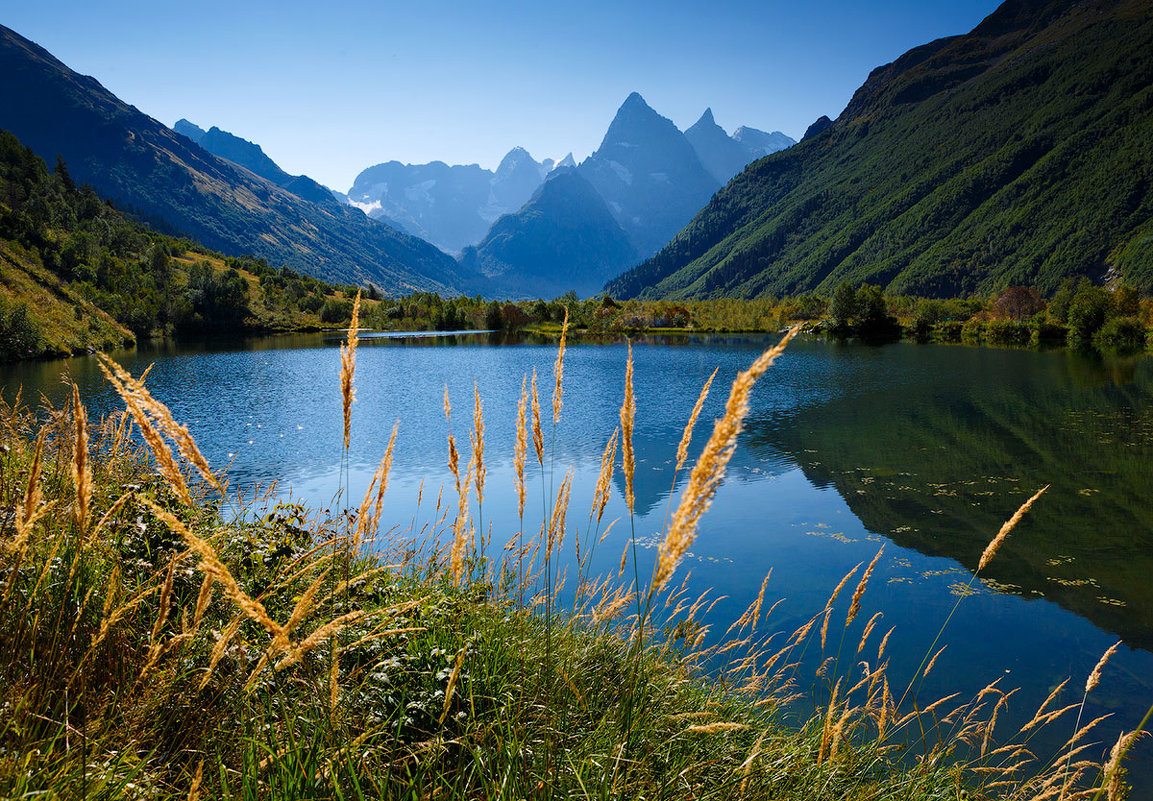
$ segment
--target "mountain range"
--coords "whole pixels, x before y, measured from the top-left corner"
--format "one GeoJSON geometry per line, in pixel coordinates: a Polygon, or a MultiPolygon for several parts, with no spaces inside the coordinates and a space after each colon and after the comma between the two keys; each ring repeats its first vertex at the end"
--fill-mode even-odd
{"type": "Polygon", "coordinates": [[[530,199],[554,165],[551,158],[539,163],[523,148],[515,147],[505,156],[494,173],[477,165],[449,165],[439,161],[418,165],[390,161],[367,168],[357,176],[347,194],[350,203],[376,219],[382,219],[451,253],[457,253],[466,246],[480,241],[500,216],[517,211],[530,199]]]}
{"type": "Polygon", "coordinates": [[[685,135],[634,92],[618,110],[598,150],[578,166],[570,153],[557,164],[550,158],[538,163],[523,147],[513,147],[494,172],[472,165],[381,163],[360,172],[346,196],[326,189],[305,176],[289,176],[255,144],[214,127],[207,131],[183,118],[172,128],[220,158],[225,158],[290,191],[311,184],[321,204],[336,197],[371,216],[458,255],[462,270],[476,290],[493,297],[553,297],[571,289],[584,297],[598,293],[607,281],[652,253],[680,229],[728,177],[754,159],[796,142],[783,134],[742,127],[731,137],[713,121],[711,109],[685,135]],[[705,162],[718,150],[724,153],[724,167],[714,175],[705,162]]]}
{"type": "Polygon", "coordinates": [[[1097,282],[1121,280],[1145,291],[1153,289],[1153,2],[1149,0],[1008,0],[969,33],[929,42],[874,70],[835,121],[815,123],[800,144],[757,161],[735,177],[660,252],[607,285],[613,297],[670,298],[793,295],[815,290],[829,294],[842,281],[877,284],[889,291],[940,297],[1001,289],[1010,284],[1028,284],[1050,293],[1066,278],[1086,276],[1097,282]]]}
{"type": "MultiPolygon", "coordinates": [[[[683,135],[672,122],[654,112],[637,92],[627,98],[614,117],[598,150],[578,166],[581,174],[608,206],[612,217],[631,242],[630,258],[649,256],[681,229],[721,185],[752,161],[796,142],[780,132],[769,133],[741,126],[731,137],[713,121],[711,109],[683,135]]],[[[501,274],[508,274],[510,251],[483,256],[496,239],[503,244],[544,230],[534,225],[504,223],[500,231],[490,230],[503,215],[524,211],[538,219],[546,211],[538,204],[522,209],[556,168],[576,165],[571,153],[555,165],[551,158],[537,163],[527,151],[517,146],[506,155],[495,172],[473,165],[448,165],[442,162],[414,165],[392,161],[367,168],[359,174],[347,194],[349,201],[376,219],[383,219],[454,254],[474,244],[483,264],[503,263],[501,274]]],[[[577,193],[552,209],[589,209],[585,188],[568,178],[548,193],[556,199],[563,190],[577,193]]],[[[630,263],[618,261],[626,251],[615,246],[591,259],[599,266],[592,271],[602,275],[604,265],[613,262],[618,272],[630,263]]],[[[598,210],[578,225],[555,219],[549,230],[584,228],[605,222],[598,210]]],[[[546,252],[544,242],[513,244],[513,250],[525,254],[546,252]]],[[[619,239],[619,231],[601,230],[599,239],[605,243],[619,239]]],[[[541,264],[525,264],[526,276],[540,277],[541,264]]],[[[471,251],[461,258],[473,264],[477,253],[471,251]]]]}
{"type": "Polygon", "coordinates": [[[730,138],[706,112],[688,137],[633,92],[617,111],[599,148],[578,166],[570,154],[557,165],[550,158],[538,163],[524,148],[512,148],[494,172],[472,165],[382,163],[363,170],[346,197],[305,176],[286,173],[257,144],[214,126],[206,130],[184,118],[170,129],[114,96],[93,78],[76,74],[41,47],[0,26],[0,125],[44,159],[62,158],[74,178],[165,233],[182,235],[229,255],[251,255],[328,280],[369,284],[394,295],[419,290],[515,297],[576,291],[587,296],[598,292],[606,280],[653,253],[681,229],[731,174],[770,150],[792,143],[785,135],[741,128],[730,138]]]}
{"type": "Polygon", "coordinates": [[[483,240],[462,252],[462,265],[480,270],[502,291],[517,296],[540,294],[565,285],[583,295],[597,294],[610,278],[653,253],[679,231],[724,182],[728,171],[738,171],[768,148],[794,143],[779,131],[771,134],[743,127],[744,143],[729,136],[714,122],[709,109],[691,130],[704,135],[691,137],[651,108],[638,93],[631,93],[618,110],[597,150],[573,169],[556,168],[532,200],[519,211],[497,221],[483,240]]]}

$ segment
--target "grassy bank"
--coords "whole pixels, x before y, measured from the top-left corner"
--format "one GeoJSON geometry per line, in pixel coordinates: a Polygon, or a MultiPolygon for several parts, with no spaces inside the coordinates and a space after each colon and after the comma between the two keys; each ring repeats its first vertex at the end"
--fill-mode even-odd
{"type": "MultiPolygon", "coordinates": [[[[695,466],[684,462],[696,415],[691,412],[677,466],[692,472],[678,509],[671,515],[654,575],[640,575],[634,552],[626,547],[619,574],[589,577],[590,554],[608,532],[603,514],[615,469],[622,469],[630,508],[633,466],[631,364],[623,365],[621,426],[608,444],[594,498],[573,497],[571,473],[550,459],[553,420],[582,411],[563,406],[563,337],[553,377],[524,383],[514,459],[519,480],[512,488],[486,484],[482,398],[444,446],[456,482],[439,497],[385,519],[391,444],[365,496],[328,515],[262,495],[240,495],[204,462],[191,438],[137,379],[104,362],[128,410],[91,425],[78,397],[61,409],[34,409],[9,398],[0,412],[0,797],[183,798],[802,798],[833,799],[1082,798],[1119,795],[1117,759],[1104,769],[1094,760],[1109,753],[1075,709],[1042,709],[1021,732],[1000,731],[995,721],[1013,695],[995,682],[973,698],[919,699],[917,679],[933,668],[931,644],[916,677],[889,675],[885,653],[891,635],[856,614],[873,566],[860,564],[834,589],[825,609],[796,631],[775,632],[771,601],[760,596],[728,632],[709,632],[699,623],[710,600],[686,597],[678,570],[732,452],[752,388],[780,351],[770,351],[734,381],[728,404],[695,466]],[[515,492],[523,520],[520,531],[489,532],[484,525],[485,493],[515,492]],[[1045,725],[1066,727],[1075,737],[1062,755],[1030,759],[1028,740],[1045,725]],[[800,657],[840,640],[853,655],[824,663],[818,676],[799,675],[800,657]],[[554,479],[549,497],[526,500],[523,476],[532,470],[554,479]]],[[[346,449],[355,380],[355,340],[342,352],[346,449]]],[[[1023,507],[986,552],[994,554],[1023,507]]]]}

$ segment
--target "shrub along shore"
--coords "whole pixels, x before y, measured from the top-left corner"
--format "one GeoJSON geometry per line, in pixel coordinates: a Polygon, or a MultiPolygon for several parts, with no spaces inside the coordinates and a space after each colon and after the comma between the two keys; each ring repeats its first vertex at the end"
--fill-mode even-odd
{"type": "MultiPolygon", "coordinates": [[[[0,407],[0,798],[722,798],[805,799],[1123,798],[1123,758],[1136,733],[1102,745],[1091,723],[1045,703],[1021,732],[993,730],[1012,693],[995,682],[970,699],[952,696],[913,705],[919,679],[932,668],[934,643],[914,677],[889,675],[885,653],[890,636],[856,614],[877,560],[857,566],[833,590],[825,608],[797,630],[773,638],[772,604],[762,595],[719,637],[699,623],[708,599],[687,597],[677,565],[693,541],[735,446],[754,384],[781,354],[795,329],[734,380],[725,409],[694,466],[685,460],[708,383],[690,413],[675,465],[691,475],[662,540],[654,573],[643,577],[627,544],[619,575],[589,576],[590,554],[609,532],[602,519],[616,469],[624,472],[627,507],[632,507],[634,413],[631,354],[622,369],[621,425],[607,444],[593,499],[574,497],[572,474],[548,456],[563,407],[564,331],[553,375],[542,390],[527,375],[520,398],[513,488],[486,485],[483,402],[476,394],[467,459],[450,433],[445,448],[455,482],[434,505],[395,514],[401,524],[383,523],[392,453],[391,442],[362,501],[330,515],[232,487],[204,461],[191,436],[137,378],[105,358],[103,368],[125,402],[125,411],[93,425],[77,393],[63,408],[32,410],[15,397],[0,407]],[[485,494],[515,492],[521,513],[521,531],[487,534],[482,522],[485,494]],[[831,627],[834,639],[860,643],[854,658],[826,663],[817,677],[797,676],[801,653],[824,647],[831,627]],[[1026,746],[1034,728],[1066,725],[1074,736],[1061,754],[1033,756],[1026,746]],[[556,494],[526,504],[525,474],[555,477],[556,494]]],[[[354,332],[341,354],[345,454],[349,445],[357,345],[354,332]]],[[[1032,503],[1044,503],[1043,488],[1009,518],[982,557],[982,568],[1032,503]]],[[[1084,685],[1088,695],[1108,663],[1108,652],[1084,685]]]]}

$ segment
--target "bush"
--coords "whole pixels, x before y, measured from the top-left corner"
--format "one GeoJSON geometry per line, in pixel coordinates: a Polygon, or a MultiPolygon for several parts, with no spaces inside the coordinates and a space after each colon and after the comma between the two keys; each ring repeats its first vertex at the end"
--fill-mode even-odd
{"type": "Polygon", "coordinates": [[[325,301],[321,296],[314,294],[310,294],[301,298],[297,305],[301,311],[315,314],[323,308],[325,301]]]}
{"type": "Polygon", "coordinates": [[[994,344],[1023,346],[1032,343],[1033,331],[1029,324],[1015,320],[993,320],[986,324],[984,330],[984,337],[987,342],[994,344]]]}
{"type": "Polygon", "coordinates": [[[29,318],[26,306],[22,302],[11,307],[0,297],[0,361],[8,361],[31,357],[39,352],[41,341],[41,334],[35,323],[29,318]]]}
{"type": "Polygon", "coordinates": [[[984,336],[985,323],[981,320],[973,319],[964,323],[961,329],[960,336],[961,340],[967,342],[978,342],[982,340],[984,336]]]}
{"type": "Polygon", "coordinates": [[[1115,317],[1107,321],[1094,335],[1093,340],[1096,345],[1123,348],[1139,348],[1144,346],[1146,335],[1145,329],[1135,317],[1125,317],[1115,317]]]}
{"type": "Polygon", "coordinates": [[[961,342],[964,325],[962,322],[955,320],[950,320],[939,323],[933,327],[933,339],[940,342],[957,343],[961,342]]]}
{"type": "Polygon", "coordinates": [[[333,324],[347,323],[351,320],[352,306],[351,301],[344,301],[333,299],[328,299],[324,303],[320,310],[320,319],[322,323],[333,324]]]}
{"type": "Polygon", "coordinates": [[[1093,336],[1104,324],[1114,311],[1112,296],[1102,288],[1094,286],[1086,280],[1081,280],[1069,306],[1067,320],[1071,340],[1080,343],[1090,342],[1093,336]]]}
{"type": "Polygon", "coordinates": [[[1067,341],[1068,329],[1064,326],[1059,324],[1046,322],[1040,322],[1033,328],[1033,344],[1063,344],[1067,341]]]}

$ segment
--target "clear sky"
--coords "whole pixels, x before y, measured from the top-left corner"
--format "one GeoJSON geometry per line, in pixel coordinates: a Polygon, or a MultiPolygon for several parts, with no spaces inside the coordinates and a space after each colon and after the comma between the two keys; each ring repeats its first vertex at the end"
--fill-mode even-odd
{"type": "Polygon", "coordinates": [[[588,0],[576,4],[445,0],[300,2],[196,0],[24,0],[0,9],[0,22],[46,48],[74,70],[93,76],[117,95],[168,126],[183,116],[206,129],[214,125],[257,143],[288,173],[303,173],[344,192],[362,169],[382,161],[476,163],[492,169],[512,146],[524,146],[537,160],[573,152],[578,162],[596,149],[618,106],[632,90],[684,131],[710,106],[718,123],[730,132],[742,125],[799,136],[822,113],[835,118],[871,70],[934,38],[968,32],[999,4],[993,0],[872,0],[730,0],[643,2],[588,0]]]}

